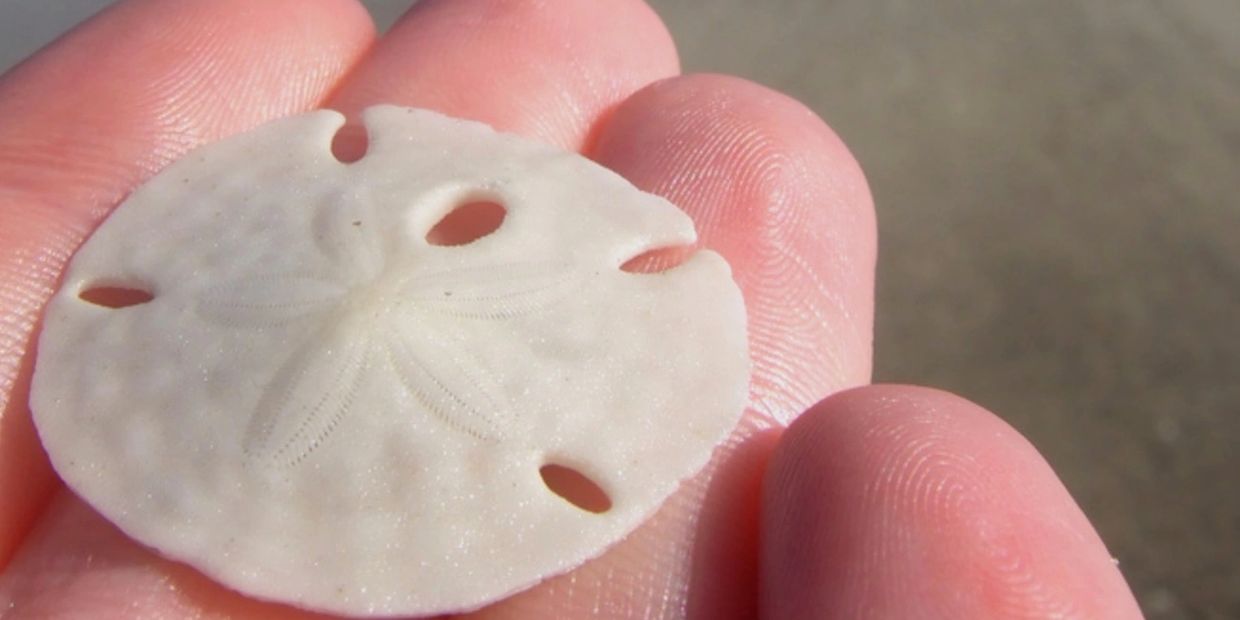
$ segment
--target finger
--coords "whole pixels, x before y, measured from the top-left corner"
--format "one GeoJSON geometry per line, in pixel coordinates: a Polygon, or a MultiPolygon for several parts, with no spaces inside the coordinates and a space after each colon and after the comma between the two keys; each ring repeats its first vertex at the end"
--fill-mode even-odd
{"type": "Polygon", "coordinates": [[[699,231],[700,245],[720,252],[729,261],[745,299],[753,361],[753,410],[783,424],[834,390],[868,382],[870,375],[876,238],[873,207],[865,179],[847,147],[813,112],[786,96],[741,79],[714,75],[695,75],[665,81],[643,91],[626,104],[604,128],[593,156],[644,190],[664,196],[691,214],[699,231]]]}
{"type": "MultiPolygon", "coordinates": [[[[415,5],[393,28],[329,104],[354,119],[363,108],[382,102],[436,110],[457,117],[483,121],[502,131],[526,135],[569,149],[581,149],[596,121],[631,93],[654,80],[678,73],[678,61],[671,39],[658,17],[641,0],[610,0],[606,2],[563,0],[502,2],[495,0],[428,0],[415,5]]],[[[346,160],[359,156],[363,148],[360,129],[343,132],[336,149],[346,160]]]]}
{"type": "Polygon", "coordinates": [[[0,583],[0,608],[24,618],[173,618],[203,617],[200,601],[211,600],[212,617],[225,618],[247,617],[276,619],[315,617],[284,606],[227,595],[223,588],[187,566],[153,557],[147,549],[134,542],[70,492],[62,489],[49,504],[48,517],[42,520],[13,559],[10,572],[0,583]]]}
{"type": "Polygon", "coordinates": [[[762,609],[767,618],[1141,618],[1134,599],[1101,540],[1047,464],[1025,439],[989,412],[955,396],[923,388],[878,385],[843,393],[820,403],[788,429],[771,460],[764,491],[763,528],[762,609]]]}
{"type": "Polygon", "coordinates": [[[13,70],[0,83],[0,224],[0,440],[0,567],[48,495],[53,479],[32,427],[27,406],[28,388],[33,359],[32,336],[40,309],[52,290],[65,261],[95,224],[136,185],[189,148],[275,117],[314,106],[366,49],[374,29],[363,10],[351,0],[305,3],[289,0],[255,3],[244,0],[171,2],[135,0],[111,7],[13,70]]]}
{"type": "Polygon", "coordinates": [[[648,523],[598,559],[486,611],[494,617],[573,617],[601,610],[611,616],[753,618],[757,607],[757,520],[761,474],[779,424],[834,390],[869,381],[875,235],[871,200],[856,162],[826,125],[797,101],[736,78],[704,75],[675,78],[653,85],[626,101],[602,127],[591,155],[645,189],[665,196],[689,212],[699,227],[702,244],[728,257],[748,307],[753,377],[750,405],[737,431],[718,451],[707,470],[682,486],[648,523]]]}

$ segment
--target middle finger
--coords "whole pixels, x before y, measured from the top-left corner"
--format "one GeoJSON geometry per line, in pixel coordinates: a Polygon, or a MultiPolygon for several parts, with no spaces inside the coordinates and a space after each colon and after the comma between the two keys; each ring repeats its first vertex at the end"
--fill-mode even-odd
{"type": "MultiPolygon", "coordinates": [[[[563,0],[502,2],[495,0],[427,0],[412,7],[377,45],[370,57],[353,72],[326,106],[340,110],[352,119],[367,106],[386,103],[430,109],[452,116],[481,121],[501,131],[519,134],[568,149],[581,150],[598,120],[629,95],[649,83],[679,72],[674,45],[658,17],[640,0],[610,0],[606,3],[563,0]]],[[[361,145],[347,145],[345,157],[361,155],[361,145]]],[[[345,137],[358,141],[361,134],[355,129],[345,137]]]]}

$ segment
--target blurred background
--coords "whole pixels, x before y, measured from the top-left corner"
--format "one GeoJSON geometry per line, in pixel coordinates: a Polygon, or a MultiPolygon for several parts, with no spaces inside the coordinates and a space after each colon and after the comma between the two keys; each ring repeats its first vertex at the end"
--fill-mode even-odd
{"type": "MultiPolygon", "coordinates": [[[[811,106],[845,139],[865,169],[876,200],[881,233],[875,380],[939,385],[990,407],[1030,438],[1052,464],[1101,532],[1151,620],[1240,618],[1240,197],[1240,3],[1235,0],[1044,0],[1036,2],[963,0],[650,0],[678,41],[685,70],[734,73],[787,92],[811,106]]],[[[107,0],[0,1],[0,70],[11,65],[106,4],[107,0]]],[[[381,27],[389,25],[411,1],[367,1],[381,27]]]]}

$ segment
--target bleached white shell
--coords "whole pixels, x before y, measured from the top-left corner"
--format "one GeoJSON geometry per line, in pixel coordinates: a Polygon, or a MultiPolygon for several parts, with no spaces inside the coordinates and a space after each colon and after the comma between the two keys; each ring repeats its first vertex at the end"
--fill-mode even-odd
{"type": "Polygon", "coordinates": [[[587,159],[426,111],[377,106],[364,115],[371,142],[364,158],[348,165],[333,158],[329,144],[344,119],[330,110],[288,118],[195,151],[137,190],[80,249],[46,312],[31,400],[39,433],[57,471],[74,490],[131,536],[247,594],[344,614],[432,613],[478,607],[595,557],[637,526],[687,477],[698,471],[737,421],[746,397],[748,368],[743,302],[724,259],[706,250],[663,274],[627,273],[621,263],[652,248],[692,243],[694,226],[684,213],[587,159]],[[503,204],[507,216],[494,232],[462,246],[435,246],[425,239],[433,226],[460,205],[477,199],[503,204]],[[547,463],[574,469],[594,481],[612,500],[606,512],[585,511],[549,489],[539,471],[547,463]],[[136,287],[154,295],[148,303],[116,308],[89,303],[80,294],[105,286],[136,287]]]}

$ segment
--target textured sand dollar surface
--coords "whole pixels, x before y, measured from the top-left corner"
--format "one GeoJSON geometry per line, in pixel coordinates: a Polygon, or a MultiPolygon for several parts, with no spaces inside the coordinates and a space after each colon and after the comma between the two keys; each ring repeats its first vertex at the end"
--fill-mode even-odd
{"type": "Polygon", "coordinates": [[[651,249],[693,244],[692,221],[668,201],[639,191],[613,173],[579,156],[426,111],[384,106],[366,111],[369,151],[353,164],[334,159],[330,144],[344,118],[329,110],[288,118],[195,151],[134,192],[80,249],[46,312],[31,395],[36,425],[56,469],[74,490],[134,538],[248,594],[345,614],[433,613],[478,607],[595,557],[637,526],[687,477],[699,470],[738,420],[747,392],[748,363],[743,302],[724,259],[704,249],[662,273],[631,273],[620,266],[651,249]],[[564,484],[576,474],[592,484],[564,484]]]}

